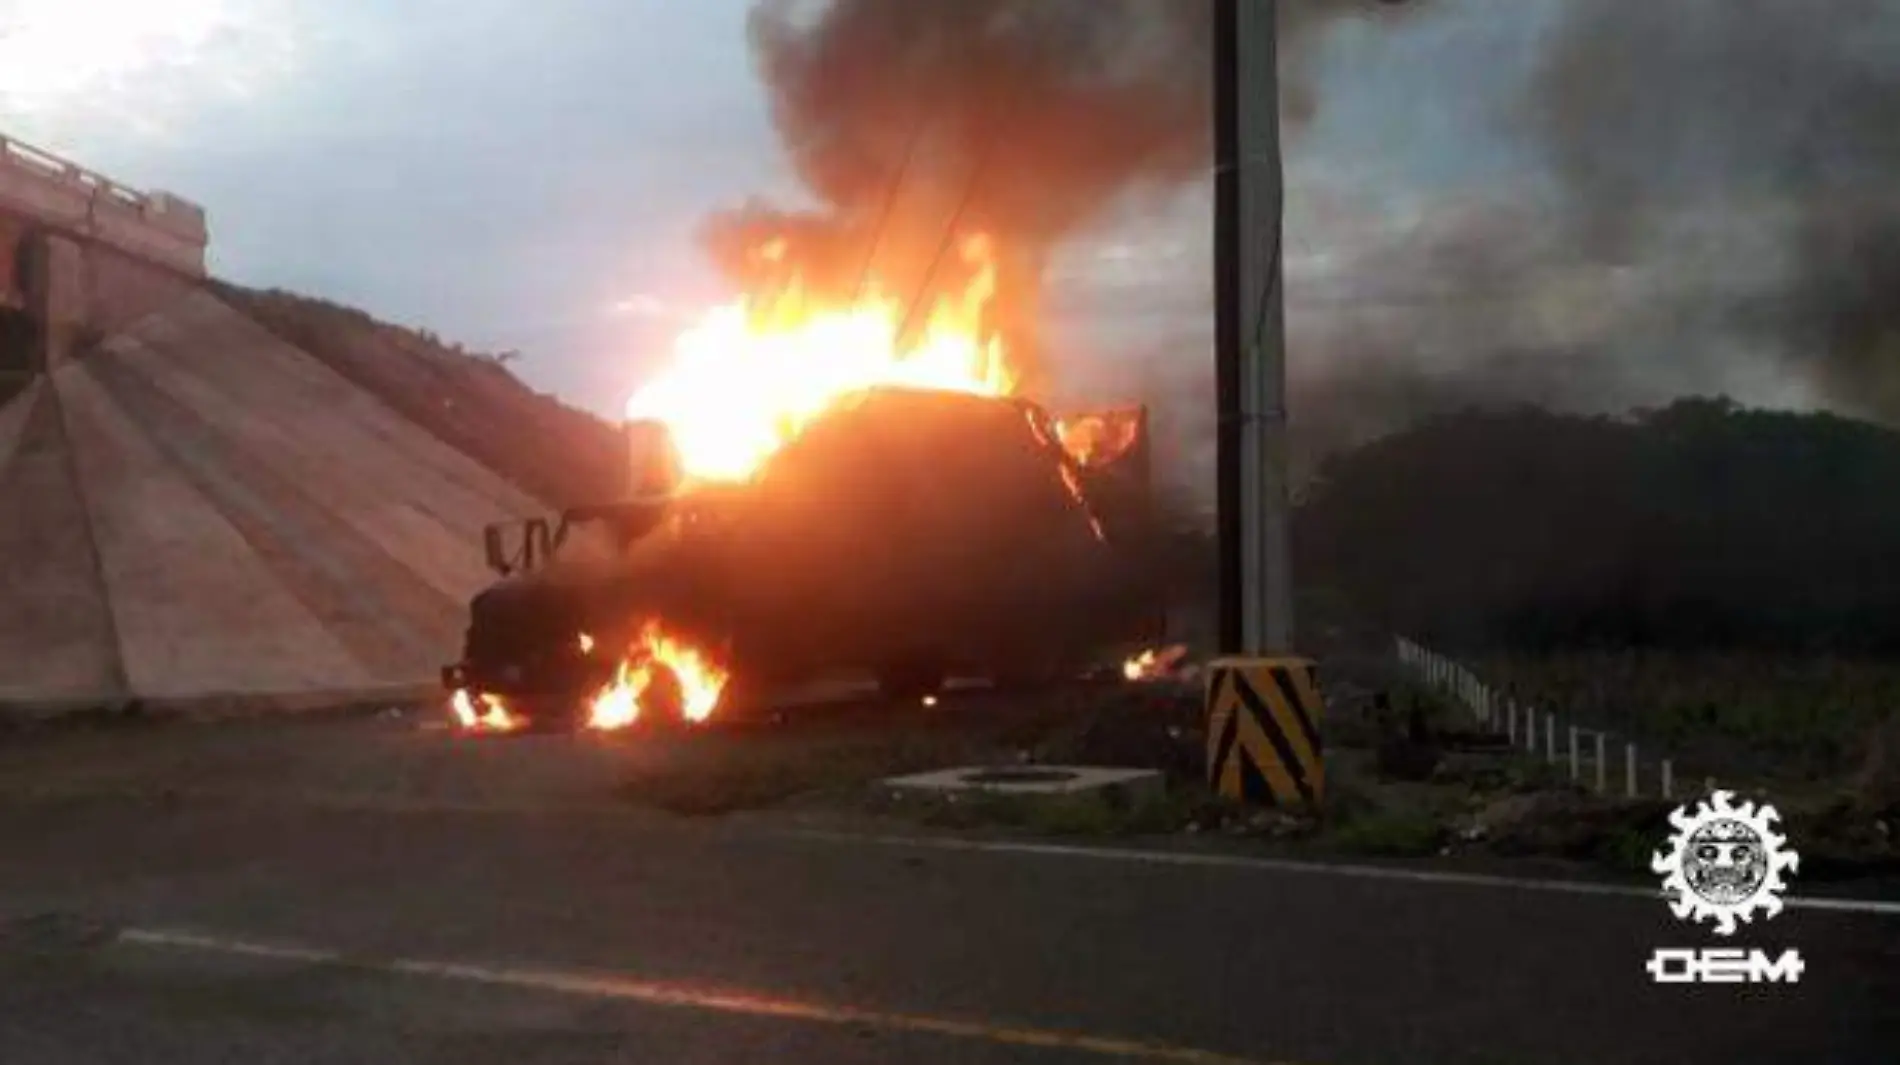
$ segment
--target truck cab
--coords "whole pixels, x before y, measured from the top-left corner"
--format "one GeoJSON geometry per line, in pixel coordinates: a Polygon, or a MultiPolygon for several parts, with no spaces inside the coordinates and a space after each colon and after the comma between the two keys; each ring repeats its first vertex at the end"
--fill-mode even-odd
{"type": "Polygon", "coordinates": [[[750,693],[845,674],[870,676],[894,699],[931,695],[953,674],[1015,684],[1072,675],[1105,650],[1156,640],[1161,614],[1155,582],[1143,564],[1146,458],[1139,411],[1126,415],[1134,444],[1088,464],[1063,446],[1062,424],[1026,401],[932,391],[876,388],[844,402],[792,439],[745,484],[682,486],[669,468],[663,433],[646,424],[628,429],[637,491],[619,503],[567,510],[557,522],[488,530],[489,561],[505,576],[472,600],[462,660],[443,671],[448,687],[502,697],[534,717],[568,715],[612,677],[612,649],[629,643],[652,621],[706,651],[750,693]]]}

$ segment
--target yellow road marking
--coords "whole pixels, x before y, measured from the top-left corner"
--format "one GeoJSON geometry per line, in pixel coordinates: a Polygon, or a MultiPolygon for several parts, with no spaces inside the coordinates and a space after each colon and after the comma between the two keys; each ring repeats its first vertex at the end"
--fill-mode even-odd
{"type": "Polygon", "coordinates": [[[894,1012],[727,989],[716,989],[607,973],[509,967],[402,958],[363,960],[346,952],[171,930],[129,928],[118,933],[118,942],[145,947],[211,953],[309,965],[334,965],[370,971],[588,998],[635,1002],[647,1005],[934,1035],[1018,1046],[1081,1052],[1126,1060],[1192,1065],[1292,1065],[1245,1058],[1190,1047],[1003,1023],[894,1012]]]}

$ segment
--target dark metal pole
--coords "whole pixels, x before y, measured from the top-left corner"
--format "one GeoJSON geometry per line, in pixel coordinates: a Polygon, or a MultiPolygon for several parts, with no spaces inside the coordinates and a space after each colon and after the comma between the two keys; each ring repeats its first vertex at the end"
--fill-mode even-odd
{"type": "Polygon", "coordinates": [[[1241,284],[1240,153],[1238,42],[1239,5],[1247,0],[1208,0],[1213,4],[1214,258],[1217,459],[1218,643],[1222,653],[1235,654],[1243,652],[1241,487],[1243,306],[1241,284]]]}

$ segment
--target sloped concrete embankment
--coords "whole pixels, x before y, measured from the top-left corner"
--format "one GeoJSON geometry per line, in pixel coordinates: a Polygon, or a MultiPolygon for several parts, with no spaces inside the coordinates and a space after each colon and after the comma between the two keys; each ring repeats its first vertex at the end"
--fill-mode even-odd
{"type": "Polygon", "coordinates": [[[458,642],[463,603],[490,578],[480,558],[479,529],[486,522],[544,512],[546,503],[418,425],[382,398],[263,328],[206,289],[174,276],[119,263],[92,292],[111,331],[53,367],[0,409],[0,578],[10,607],[0,619],[0,705],[43,711],[136,700],[152,705],[305,705],[425,689],[458,642]]]}

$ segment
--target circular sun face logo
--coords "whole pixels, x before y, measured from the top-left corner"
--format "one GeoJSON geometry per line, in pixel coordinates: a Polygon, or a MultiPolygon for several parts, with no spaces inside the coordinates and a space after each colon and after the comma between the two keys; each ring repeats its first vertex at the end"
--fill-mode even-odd
{"type": "Polygon", "coordinates": [[[1697,895],[1713,904],[1731,906],[1743,903],[1760,891],[1768,872],[1767,852],[1761,835],[1745,823],[1729,818],[1721,818],[1704,824],[1690,835],[1682,856],[1682,871],[1689,888],[1697,895]]]}
{"type": "Polygon", "coordinates": [[[1718,791],[1700,803],[1692,814],[1686,806],[1673,811],[1669,819],[1676,830],[1670,839],[1670,849],[1653,854],[1652,871],[1664,875],[1663,888],[1677,917],[1698,922],[1712,917],[1717,935],[1732,935],[1737,921],[1750,922],[1756,909],[1765,909],[1770,917],[1780,912],[1783,904],[1778,895],[1787,888],[1781,874],[1798,868],[1798,854],[1786,846],[1786,838],[1773,830],[1779,816],[1774,807],[1746,801],[1735,805],[1732,792],[1718,791]]]}

